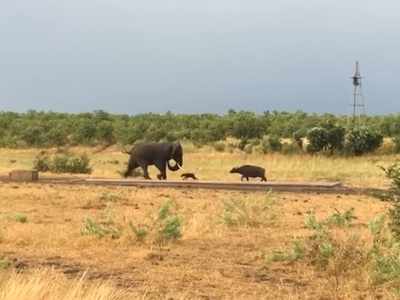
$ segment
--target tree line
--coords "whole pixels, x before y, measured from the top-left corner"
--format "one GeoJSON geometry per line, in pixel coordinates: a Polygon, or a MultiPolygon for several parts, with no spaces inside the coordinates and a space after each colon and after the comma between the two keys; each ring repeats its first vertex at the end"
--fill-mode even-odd
{"type": "MultiPolygon", "coordinates": [[[[133,115],[112,114],[99,110],[93,112],[76,114],[49,112],[29,111],[25,113],[5,112],[0,112],[0,146],[13,148],[36,147],[56,147],[70,145],[88,145],[86,146],[121,144],[123,145],[132,144],[138,141],[166,141],[187,140],[199,145],[213,143],[224,140],[228,137],[233,137],[241,141],[242,148],[250,142],[267,137],[273,142],[280,139],[291,139],[300,146],[302,138],[306,137],[313,145],[308,147],[309,152],[327,151],[328,152],[341,151],[348,138],[358,139],[363,136],[366,140],[378,137],[400,137],[400,114],[394,114],[382,116],[369,116],[363,117],[363,128],[353,128],[348,116],[328,114],[311,114],[300,111],[291,113],[287,112],[268,111],[258,114],[252,112],[230,110],[225,114],[174,114],[170,112],[163,114],[150,113],[133,115]]],[[[371,144],[381,144],[379,138],[371,144]]]]}

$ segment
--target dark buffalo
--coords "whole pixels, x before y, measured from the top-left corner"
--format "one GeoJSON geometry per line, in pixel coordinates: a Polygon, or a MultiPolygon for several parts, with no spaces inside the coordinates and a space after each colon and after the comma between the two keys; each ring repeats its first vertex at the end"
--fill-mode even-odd
{"type": "Polygon", "coordinates": [[[249,178],[261,178],[261,181],[267,181],[266,177],[265,176],[265,169],[261,167],[250,165],[245,165],[235,168],[231,168],[233,169],[229,172],[232,173],[237,173],[242,175],[241,180],[242,182],[245,177],[249,182],[249,178]]]}

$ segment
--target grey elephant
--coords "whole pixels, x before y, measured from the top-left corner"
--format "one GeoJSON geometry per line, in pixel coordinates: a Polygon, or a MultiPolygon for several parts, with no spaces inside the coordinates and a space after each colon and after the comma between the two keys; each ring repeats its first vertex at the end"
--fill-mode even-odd
{"type": "Polygon", "coordinates": [[[126,151],[124,152],[130,155],[127,169],[124,174],[124,178],[130,176],[132,171],[138,167],[142,167],[145,179],[150,179],[148,172],[148,165],[155,165],[159,169],[160,173],[157,177],[160,179],[167,179],[166,170],[167,166],[170,171],[178,171],[183,165],[183,150],[180,143],[143,143],[135,145],[130,151],[126,151]],[[175,160],[175,165],[170,165],[170,160],[175,160]]]}

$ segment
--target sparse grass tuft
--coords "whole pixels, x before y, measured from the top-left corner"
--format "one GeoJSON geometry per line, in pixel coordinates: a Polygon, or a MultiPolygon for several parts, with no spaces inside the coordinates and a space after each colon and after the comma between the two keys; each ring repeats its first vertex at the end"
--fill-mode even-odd
{"type": "Polygon", "coordinates": [[[99,200],[106,202],[116,202],[122,199],[121,198],[118,194],[117,194],[109,192],[103,192],[100,196],[99,200]]]}
{"type": "Polygon", "coordinates": [[[334,213],[328,218],[327,223],[329,224],[333,224],[337,226],[343,227],[346,226],[350,226],[353,221],[357,219],[358,218],[354,216],[354,208],[349,208],[351,209],[344,211],[342,214],[339,210],[335,209],[337,211],[334,213]]]}
{"type": "Polygon", "coordinates": [[[28,219],[26,215],[21,213],[15,213],[13,217],[15,221],[16,221],[20,223],[27,223],[28,219]]]}
{"type": "Polygon", "coordinates": [[[102,238],[106,236],[111,236],[111,238],[115,239],[119,238],[121,234],[120,230],[117,229],[109,225],[103,225],[98,223],[92,219],[88,217],[84,220],[84,222],[81,229],[81,234],[84,235],[93,235],[97,237],[98,238],[102,238]]]}
{"type": "Polygon", "coordinates": [[[10,268],[12,264],[11,261],[10,261],[6,258],[1,258],[0,261],[0,270],[4,270],[10,268]]]}
{"type": "Polygon", "coordinates": [[[292,248],[289,250],[274,250],[271,255],[267,256],[266,261],[267,263],[272,262],[283,261],[287,261],[292,262],[298,260],[303,259],[305,254],[305,247],[304,242],[299,240],[296,240],[292,242],[292,248]]]}
{"type": "Polygon", "coordinates": [[[162,204],[155,216],[151,217],[147,224],[135,225],[131,222],[129,224],[130,229],[134,234],[136,240],[142,242],[148,237],[152,237],[152,243],[160,247],[163,246],[169,242],[179,240],[182,236],[182,218],[177,214],[175,206],[172,201],[168,200],[162,204]]]}
{"type": "Polygon", "coordinates": [[[229,227],[236,227],[240,226],[251,227],[259,227],[267,224],[271,224],[275,218],[272,207],[274,202],[269,195],[263,199],[259,199],[255,200],[251,199],[233,199],[224,201],[224,206],[223,211],[220,217],[223,223],[229,227]]]}
{"type": "Polygon", "coordinates": [[[142,242],[144,241],[147,236],[149,232],[149,228],[145,225],[140,225],[136,226],[131,222],[128,223],[129,227],[134,234],[136,238],[137,241],[142,242]]]}

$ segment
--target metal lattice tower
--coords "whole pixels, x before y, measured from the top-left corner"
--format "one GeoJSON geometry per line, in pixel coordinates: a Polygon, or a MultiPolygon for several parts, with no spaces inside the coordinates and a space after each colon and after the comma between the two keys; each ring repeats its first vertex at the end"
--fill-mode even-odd
{"type": "Polygon", "coordinates": [[[352,105],[353,109],[352,118],[353,126],[356,122],[356,121],[361,119],[361,116],[365,115],[366,111],[365,110],[365,104],[363,95],[362,90],[361,78],[359,67],[359,63],[360,62],[356,61],[354,75],[351,77],[353,85],[353,103],[352,105]]]}

